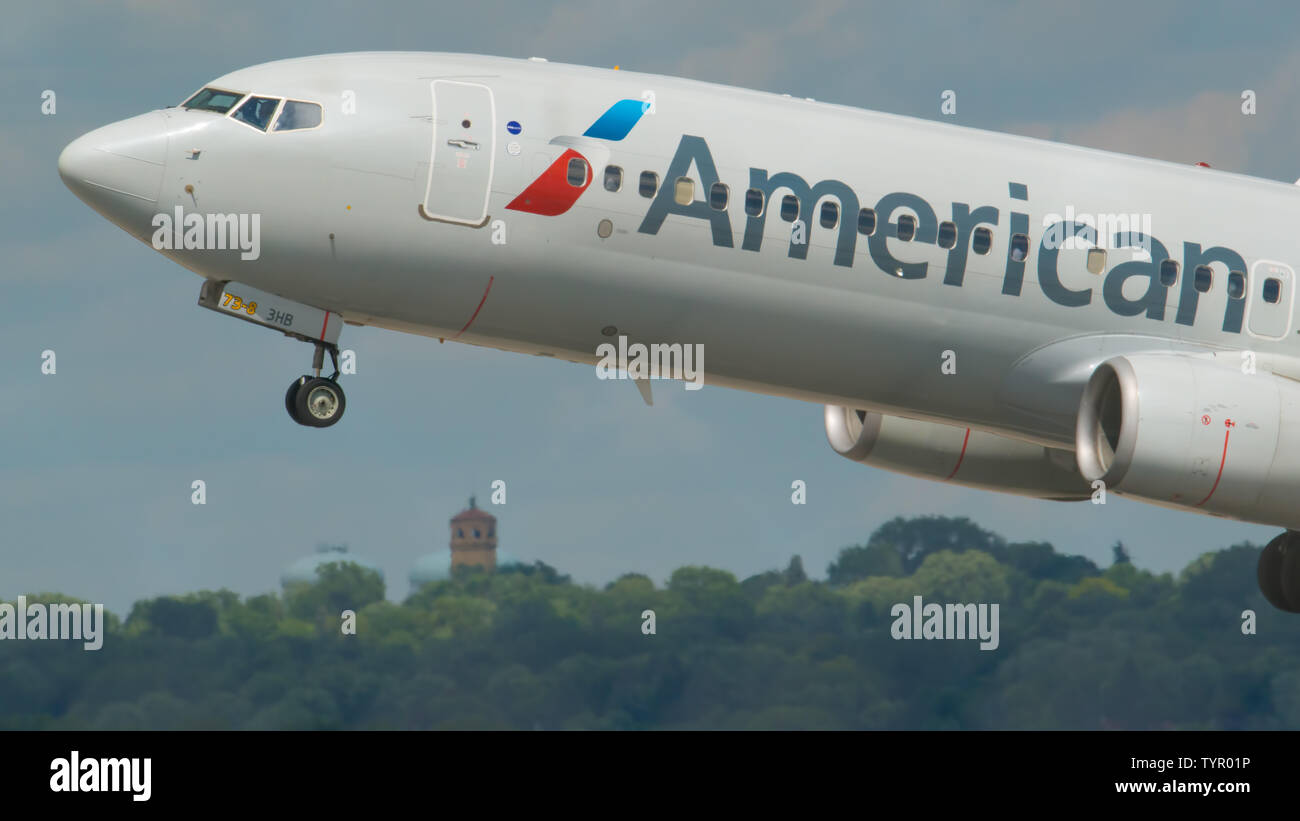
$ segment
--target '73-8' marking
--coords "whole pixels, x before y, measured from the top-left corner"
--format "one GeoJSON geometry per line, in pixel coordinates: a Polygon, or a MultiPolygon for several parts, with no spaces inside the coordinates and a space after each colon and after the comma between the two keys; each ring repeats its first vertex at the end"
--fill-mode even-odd
{"type": "MultiPolygon", "coordinates": [[[[227,292],[222,302],[222,307],[235,312],[244,312],[251,316],[255,316],[258,308],[257,302],[246,302],[237,295],[227,292]]],[[[268,324],[280,325],[286,327],[293,325],[294,314],[280,311],[275,308],[269,308],[261,319],[268,324]]]]}
{"type": "Polygon", "coordinates": [[[226,293],[221,306],[236,312],[243,310],[251,316],[256,314],[257,307],[257,302],[250,302],[246,303],[239,297],[230,293],[226,293]]]}

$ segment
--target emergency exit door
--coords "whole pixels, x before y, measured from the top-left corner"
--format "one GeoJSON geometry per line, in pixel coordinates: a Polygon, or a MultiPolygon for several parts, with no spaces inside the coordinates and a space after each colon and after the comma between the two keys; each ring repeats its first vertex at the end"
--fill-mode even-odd
{"type": "Polygon", "coordinates": [[[480,227],[486,224],[488,203],[492,181],[496,132],[494,102],[491,89],[479,83],[448,80],[434,80],[431,84],[433,141],[428,181],[421,213],[428,219],[480,227]]]}

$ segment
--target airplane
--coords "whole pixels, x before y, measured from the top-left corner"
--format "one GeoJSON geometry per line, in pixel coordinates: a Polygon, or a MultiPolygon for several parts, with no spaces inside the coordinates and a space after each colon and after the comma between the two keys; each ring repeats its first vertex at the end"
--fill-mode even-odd
{"type": "Polygon", "coordinates": [[[466,54],[377,52],[326,55],[264,63],[213,79],[182,102],[92,130],[61,151],[58,173],[76,196],[125,231],[201,277],[199,305],[314,345],[312,372],[295,378],[284,395],[286,411],[301,426],[328,428],[345,413],[337,345],[343,326],[370,326],[597,366],[609,351],[657,350],[662,369],[619,360],[649,404],[650,379],[682,375],[673,353],[693,344],[708,352],[707,383],[818,403],[832,450],[856,462],[951,484],[1054,500],[1103,501],[1108,492],[1171,508],[1287,528],[1261,551],[1257,576],[1263,596],[1280,610],[1300,613],[1300,354],[1294,310],[1299,239],[1279,225],[1300,207],[1300,187],[1276,181],[733,87],[622,70],[466,54]],[[321,376],[326,352],[335,373],[321,376]]]}

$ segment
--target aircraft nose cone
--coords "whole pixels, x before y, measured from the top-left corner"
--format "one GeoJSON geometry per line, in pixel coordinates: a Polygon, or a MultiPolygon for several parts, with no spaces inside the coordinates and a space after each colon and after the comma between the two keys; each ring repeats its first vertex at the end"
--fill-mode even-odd
{"type": "Polygon", "coordinates": [[[133,229],[139,216],[147,212],[150,216],[155,212],[166,163],[168,134],[166,115],[161,112],[152,112],[105,126],[83,135],[65,147],[58,160],[58,171],[65,184],[77,196],[97,211],[125,228],[133,229]]]}

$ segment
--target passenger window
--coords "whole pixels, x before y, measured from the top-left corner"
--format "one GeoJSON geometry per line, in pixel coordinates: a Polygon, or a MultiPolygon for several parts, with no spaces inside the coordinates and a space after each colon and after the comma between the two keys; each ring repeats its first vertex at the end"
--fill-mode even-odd
{"type": "Polygon", "coordinates": [[[1029,238],[1026,234],[1019,233],[1012,235],[1010,247],[1010,254],[1012,261],[1018,262],[1022,262],[1027,259],[1029,247],[1029,238]]]}
{"type": "Polygon", "coordinates": [[[1275,304],[1279,302],[1281,297],[1281,283],[1279,279],[1273,278],[1267,278],[1264,283],[1263,290],[1263,295],[1264,301],[1271,304],[1275,304]]]}
{"type": "Polygon", "coordinates": [[[680,177],[676,179],[674,186],[674,199],[677,204],[682,205],[690,205],[694,200],[694,181],[690,178],[684,177],[680,177]]]}
{"type": "Polygon", "coordinates": [[[915,233],[916,222],[913,216],[904,214],[899,216],[897,224],[896,234],[899,239],[905,241],[911,241],[915,233]]]}
{"type": "Polygon", "coordinates": [[[1179,271],[1179,263],[1171,259],[1167,259],[1161,262],[1159,277],[1161,284],[1166,287],[1170,287],[1176,284],[1179,271]]]}
{"type": "Polygon", "coordinates": [[[322,121],[322,109],[319,104],[292,100],[286,100],[272,130],[276,132],[316,128],[322,121]]]}
{"type": "Polygon", "coordinates": [[[864,235],[870,236],[876,231],[876,215],[873,209],[869,208],[863,208],[859,211],[858,220],[858,232],[864,235]]]}
{"type": "Polygon", "coordinates": [[[745,201],[745,213],[749,216],[757,217],[762,214],[764,206],[764,193],[760,190],[751,188],[746,190],[745,201]]]}
{"type": "Polygon", "coordinates": [[[570,159],[567,170],[567,182],[574,187],[583,187],[588,182],[588,168],[586,160],[580,157],[575,157],[570,159]]]}
{"type": "Polygon", "coordinates": [[[1207,292],[1211,289],[1213,273],[1211,267],[1204,265],[1199,265],[1194,272],[1194,286],[1197,291],[1203,292],[1207,292]]]}
{"type": "Polygon", "coordinates": [[[604,189],[611,192],[618,192],[621,188],[623,171],[620,166],[607,165],[605,169],[604,174],[604,189]]]}
{"type": "Polygon", "coordinates": [[[972,233],[972,249],[978,254],[984,255],[990,252],[992,244],[992,231],[986,227],[981,226],[974,229],[972,233]]]}
{"type": "Polygon", "coordinates": [[[646,198],[651,198],[655,196],[658,188],[658,176],[655,172],[649,171],[643,171],[640,176],[639,189],[639,194],[646,198]]]}
{"type": "Polygon", "coordinates": [[[838,204],[831,201],[827,201],[822,203],[820,210],[820,225],[825,228],[834,228],[838,223],[838,204]]]}
{"type": "Polygon", "coordinates": [[[939,224],[938,229],[937,243],[941,248],[950,249],[954,247],[956,243],[957,231],[955,223],[948,221],[944,221],[939,224]]]}
{"type": "Polygon", "coordinates": [[[780,211],[781,218],[786,221],[792,222],[799,217],[799,203],[797,198],[792,195],[785,195],[782,200],[780,211]]]}
{"type": "Polygon", "coordinates": [[[236,110],[232,116],[235,119],[259,130],[266,131],[280,101],[276,98],[258,97],[251,97],[236,110]]]}
{"type": "Polygon", "coordinates": [[[709,201],[710,205],[713,209],[721,211],[726,209],[729,201],[729,186],[720,182],[715,182],[710,186],[709,201]]]}
{"type": "Polygon", "coordinates": [[[1229,271],[1227,287],[1228,295],[1230,299],[1240,299],[1244,297],[1245,289],[1245,277],[1244,273],[1237,271],[1229,271]]]}
{"type": "Polygon", "coordinates": [[[1089,272],[1095,274],[1100,274],[1105,270],[1106,264],[1106,249],[1093,247],[1088,249],[1086,260],[1086,267],[1089,272]]]}

